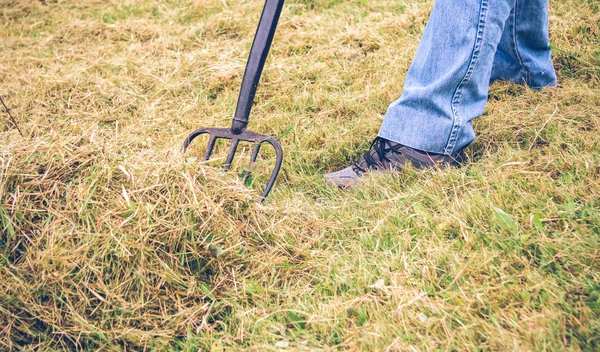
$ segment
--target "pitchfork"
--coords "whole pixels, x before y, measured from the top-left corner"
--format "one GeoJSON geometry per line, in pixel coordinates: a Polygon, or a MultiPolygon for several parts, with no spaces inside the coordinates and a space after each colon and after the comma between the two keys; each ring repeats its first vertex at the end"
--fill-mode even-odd
{"type": "MultiPolygon", "coordinates": [[[[283,159],[283,150],[276,138],[266,135],[246,130],[256,91],[273,38],[282,9],[284,0],[266,0],[254,39],[243,78],[235,114],[230,128],[201,128],[191,133],[186,139],[183,145],[183,151],[187,150],[188,146],[197,137],[204,134],[209,134],[208,144],[202,160],[207,161],[212,153],[217,139],[231,139],[230,150],[223,167],[225,171],[229,169],[234,158],[239,142],[250,142],[255,145],[250,158],[250,164],[254,163],[258,156],[260,148],[263,143],[268,143],[275,149],[276,155],[275,166],[268,183],[261,197],[261,202],[267,197],[271,190],[279,173],[283,159]]],[[[243,179],[244,184],[250,175],[250,171],[246,170],[243,179]]]]}

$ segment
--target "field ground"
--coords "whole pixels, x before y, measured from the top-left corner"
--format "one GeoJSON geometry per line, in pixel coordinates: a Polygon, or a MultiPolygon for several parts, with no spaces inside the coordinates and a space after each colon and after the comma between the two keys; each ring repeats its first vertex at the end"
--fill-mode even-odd
{"type": "Polygon", "coordinates": [[[227,126],[232,115],[245,62],[262,4],[260,0],[80,1],[0,0],[0,93],[22,131],[22,137],[2,107],[0,111],[0,317],[0,349],[60,349],[137,350],[141,349],[366,350],[599,350],[600,344],[600,4],[595,0],[551,0],[551,39],[561,87],[541,92],[510,84],[493,84],[485,115],[475,123],[479,136],[468,152],[470,160],[463,169],[429,170],[370,176],[359,189],[343,192],[328,188],[320,177],[362,154],[376,133],[387,105],[400,94],[404,78],[432,5],[432,0],[288,0],[257,98],[250,129],[279,136],[285,151],[284,169],[272,195],[262,206],[255,202],[273,155],[268,150],[254,167],[257,177],[249,189],[240,183],[241,163],[228,175],[199,161],[200,144],[184,157],[178,150],[188,132],[202,126],[227,126]]]}

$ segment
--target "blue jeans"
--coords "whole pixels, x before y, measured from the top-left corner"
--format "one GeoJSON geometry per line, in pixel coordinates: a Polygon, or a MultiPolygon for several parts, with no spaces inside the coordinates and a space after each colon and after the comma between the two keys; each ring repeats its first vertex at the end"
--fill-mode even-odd
{"type": "Polygon", "coordinates": [[[407,74],[403,93],[399,99],[389,106],[378,136],[424,151],[448,155],[470,144],[476,136],[470,121],[482,114],[487,101],[489,83],[500,80],[526,84],[535,89],[556,85],[556,74],[552,64],[548,39],[548,0],[437,0],[411,66],[407,74]]]}

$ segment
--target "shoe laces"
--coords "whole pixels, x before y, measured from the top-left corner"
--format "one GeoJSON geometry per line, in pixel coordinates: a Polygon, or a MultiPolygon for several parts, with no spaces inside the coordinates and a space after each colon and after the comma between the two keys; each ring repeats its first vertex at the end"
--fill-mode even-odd
{"type": "Polygon", "coordinates": [[[353,162],[353,169],[358,172],[359,171],[363,173],[370,169],[384,168],[386,162],[392,162],[386,155],[390,152],[401,153],[400,149],[404,146],[398,143],[394,143],[384,138],[380,137],[376,137],[372,142],[367,152],[357,161],[353,162]],[[377,158],[373,157],[377,154],[377,158]]]}

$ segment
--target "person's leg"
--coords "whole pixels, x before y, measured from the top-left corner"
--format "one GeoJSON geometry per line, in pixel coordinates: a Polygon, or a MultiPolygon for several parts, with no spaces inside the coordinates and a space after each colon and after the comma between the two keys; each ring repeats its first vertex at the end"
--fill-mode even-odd
{"type": "Polygon", "coordinates": [[[533,88],[554,87],[558,82],[551,58],[551,51],[548,36],[548,0],[516,0],[505,26],[494,60],[490,83],[497,80],[507,81],[517,83],[524,83],[533,88]]]}
{"type": "Polygon", "coordinates": [[[402,96],[389,107],[379,132],[380,137],[425,152],[449,155],[460,150],[472,142],[475,136],[471,123],[472,119],[481,115],[486,104],[493,60],[507,20],[516,0],[437,0],[435,4],[411,67],[408,71],[402,96]]]}

